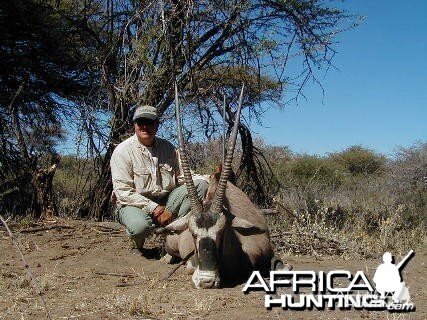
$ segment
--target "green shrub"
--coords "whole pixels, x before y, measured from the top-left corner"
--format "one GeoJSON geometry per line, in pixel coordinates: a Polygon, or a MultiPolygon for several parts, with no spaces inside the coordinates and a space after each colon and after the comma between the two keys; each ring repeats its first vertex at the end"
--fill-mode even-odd
{"type": "Polygon", "coordinates": [[[273,167],[280,181],[286,186],[291,187],[295,187],[299,186],[305,188],[311,184],[316,184],[335,187],[341,184],[345,178],[345,171],[343,167],[327,158],[322,158],[317,156],[305,155],[298,155],[293,157],[291,160],[287,159],[284,161],[276,161],[273,167]]]}
{"type": "Polygon", "coordinates": [[[333,154],[330,156],[332,160],[345,167],[348,172],[354,175],[365,174],[363,175],[379,173],[383,171],[386,163],[386,158],[382,155],[380,155],[371,150],[364,148],[361,146],[353,146],[348,148],[341,152],[333,154]]]}
{"type": "Polygon", "coordinates": [[[74,214],[78,206],[88,193],[93,184],[93,181],[96,173],[93,163],[93,159],[85,159],[70,155],[67,155],[62,157],[53,180],[53,186],[56,198],[58,208],[60,216],[69,216],[74,214]]]}

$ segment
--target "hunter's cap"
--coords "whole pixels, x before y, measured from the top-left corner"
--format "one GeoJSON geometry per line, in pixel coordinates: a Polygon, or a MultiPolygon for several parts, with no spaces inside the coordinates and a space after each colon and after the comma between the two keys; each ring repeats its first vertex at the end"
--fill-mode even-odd
{"type": "Polygon", "coordinates": [[[137,107],[134,113],[133,120],[134,121],[140,118],[145,118],[149,119],[154,120],[158,119],[157,109],[154,107],[148,105],[145,105],[137,107]]]}

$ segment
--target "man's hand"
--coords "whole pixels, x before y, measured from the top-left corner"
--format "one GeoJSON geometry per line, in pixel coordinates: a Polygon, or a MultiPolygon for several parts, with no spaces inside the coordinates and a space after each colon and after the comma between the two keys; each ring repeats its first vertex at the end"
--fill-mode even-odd
{"type": "Polygon", "coordinates": [[[165,206],[159,205],[154,209],[153,214],[153,218],[154,222],[160,225],[160,226],[164,226],[172,222],[173,216],[172,218],[172,214],[165,206]]]}

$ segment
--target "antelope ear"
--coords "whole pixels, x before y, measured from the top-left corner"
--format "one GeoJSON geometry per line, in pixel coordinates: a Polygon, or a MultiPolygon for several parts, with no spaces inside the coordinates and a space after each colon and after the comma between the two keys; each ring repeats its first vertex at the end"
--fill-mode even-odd
{"type": "Polygon", "coordinates": [[[260,227],[253,224],[247,220],[239,217],[234,217],[232,220],[231,227],[238,230],[239,231],[244,232],[248,232],[250,231],[256,233],[262,233],[266,231],[264,228],[260,228],[260,227]]]}
{"type": "Polygon", "coordinates": [[[173,231],[177,232],[182,231],[188,228],[188,224],[189,214],[187,214],[187,215],[176,220],[172,222],[165,227],[166,230],[173,231]]]}

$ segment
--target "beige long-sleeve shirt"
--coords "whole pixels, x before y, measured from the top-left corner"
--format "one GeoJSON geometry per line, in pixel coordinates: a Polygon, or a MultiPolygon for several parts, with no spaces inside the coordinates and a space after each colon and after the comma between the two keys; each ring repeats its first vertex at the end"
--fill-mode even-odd
{"type": "Polygon", "coordinates": [[[126,205],[130,205],[141,208],[146,208],[148,212],[152,212],[158,204],[158,201],[170,193],[177,186],[180,172],[179,156],[174,146],[166,140],[156,137],[153,147],[146,147],[140,143],[136,135],[134,135],[118,145],[113,152],[110,162],[112,175],[113,189],[119,204],[126,205]]]}

